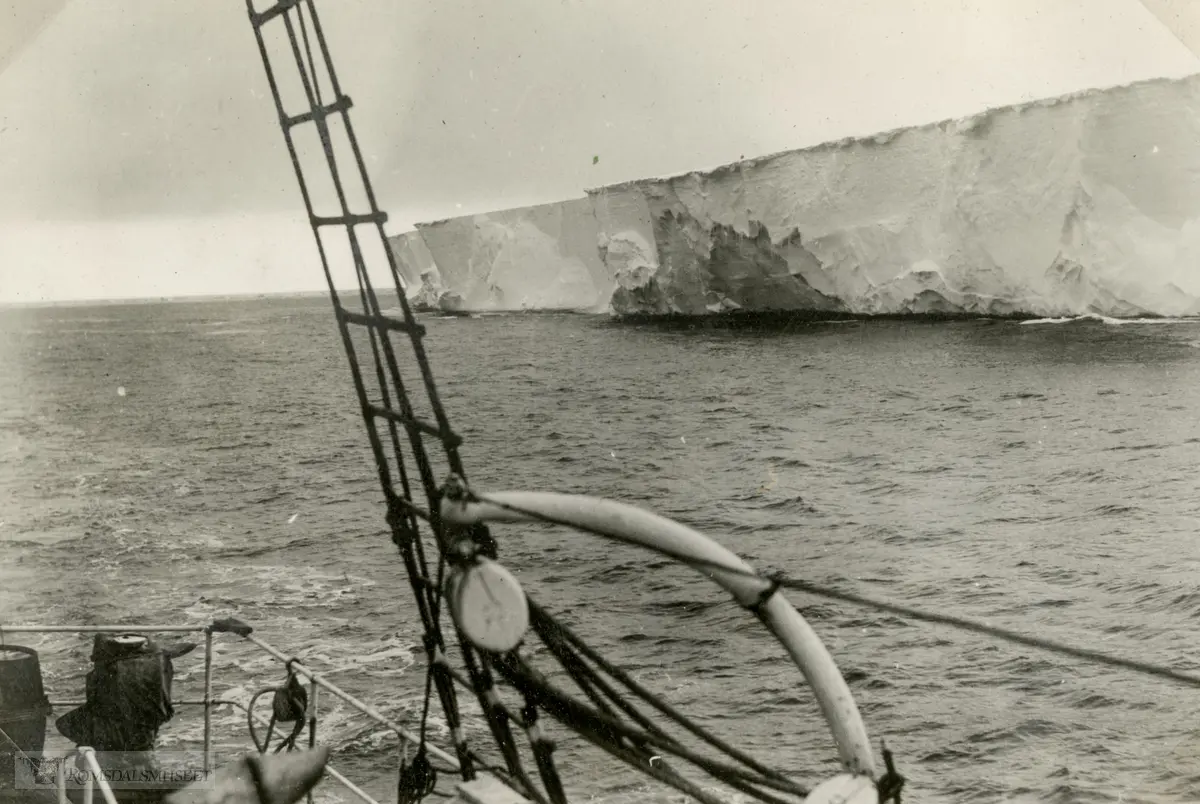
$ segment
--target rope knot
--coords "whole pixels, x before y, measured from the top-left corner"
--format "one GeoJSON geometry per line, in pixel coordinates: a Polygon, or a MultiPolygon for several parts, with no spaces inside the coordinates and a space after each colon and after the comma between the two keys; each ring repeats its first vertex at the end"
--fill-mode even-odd
{"type": "Polygon", "coordinates": [[[879,802],[893,802],[893,804],[901,804],[901,792],[906,779],[896,771],[893,754],[887,747],[886,742],[881,741],[882,753],[887,771],[876,783],[879,802]]]}
{"type": "Polygon", "coordinates": [[[399,496],[394,493],[388,493],[386,501],[387,505],[386,520],[391,530],[391,537],[394,544],[402,549],[412,544],[418,535],[414,529],[410,513],[399,496]]]}
{"type": "Polygon", "coordinates": [[[785,578],[782,572],[776,572],[761,576],[761,579],[768,581],[768,586],[764,589],[755,602],[745,608],[756,614],[760,614],[762,609],[779,590],[785,578]]]}
{"type": "MultiPolygon", "coordinates": [[[[437,772],[427,756],[425,744],[423,742],[418,748],[415,756],[410,765],[406,760],[402,760],[397,786],[397,801],[401,804],[415,804],[431,794],[434,790],[437,782],[437,772]]],[[[403,738],[400,743],[405,744],[403,738]]]]}
{"type": "Polygon", "coordinates": [[[287,675],[283,686],[275,690],[273,697],[273,717],[276,722],[282,723],[303,721],[306,715],[308,702],[308,695],[307,691],[299,680],[293,666],[298,660],[293,658],[284,663],[287,675]]]}
{"type": "Polygon", "coordinates": [[[472,496],[464,480],[455,473],[451,473],[447,478],[441,489],[441,493],[444,498],[453,502],[465,502],[471,500],[472,496]]]}

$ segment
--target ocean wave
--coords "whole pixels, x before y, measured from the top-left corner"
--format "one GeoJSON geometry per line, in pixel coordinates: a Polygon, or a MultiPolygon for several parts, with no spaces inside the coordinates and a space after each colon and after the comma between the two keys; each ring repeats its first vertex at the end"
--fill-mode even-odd
{"type": "MultiPolygon", "coordinates": [[[[936,611],[950,611],[1092,647],[1190,668],[1190,634],[1200,608],[1187,576],[1197,507],[1188,490],[1188,449],[1200,436],[1194,391],[1200,384],[1200,361],[1162,329],[1078,330],[1065,341],[1061,328],[883,323],[828,328],[817,349],[807,335],[690,332],[680,337],[596,324],[582,317],[507,316],[430,329],[427,344],[450,422],[468,436],[461,454],[477,487],[553,488],[629,500],[698,526],[759,566],[936,611]]],[[[21,393],[0,387],[0,420],[20,432],[18,453],[0,440],[5,619],[70,623],[173,621],[199,625],[233,614],[255,626],[259,635],[407,724],[418,718],[424,679],[420,623],[399,557],[381,530],[385,513],[326,300],[278,311],[270,304],[190,306],[186,323],[165,305],[154,321],[86,324],[87,336],[41,325],[39,336],[13,340],[21,393]],[[243,339],[246,360],[196,333],[252,327],[267,333],[243,339]],[[75,360],[50,364],[48,347],[75,360]],[[118,383],[136,394],[115,405],[118,383]]],[[[1062,780],[1038,763],[1050,753],[1114,789],[1145,768],[1170,713],[1153,705],[1155,690],[1118,673],[1082,674],[1082,665],[831,601],[789,594],[852,680],[872,737],[904,735],[898,757],[922,799],[1002,796],[1023,789],[1055,797],[1062,780]],[[1123,752],[1092,765],[1093,742],[1102,737],[1123,752]],[[1068,731],[1091,718],[1121,732],[1068,731]]],[[[802,677],[762,625],[695,572],[659,557],[557,529],[497,524],[501,558],[537,598],[612,659],[804,778],[835,756],[817,714],[810,723],[802,677]]],[[[323,696],[321,729],[350,768],[392,767],[395,745],[387,733],[323,696]]],[[[240,700],[283,679],[282,664],[239,639],[216,637],[217,691],[240,700]]],[[[89,639],[33,635],[52,695],[82,690],[89,639]]],[[[559,755],[567,778],[598,799],[621,798],[625,778],[567,741],[559,755]]],[[[197,698],[204,672],[196,652],[180,660],[179,694],[197,698]]],[[[202,735],[199,716],[182,709],[164,735],[186,744],[202,735]]],[[[244,717],[233,708],[218,715],[222,740],[244,734],[244,717]]],[[[462,702],[473,735],[488,740],[468,692],[462,702]]]]}

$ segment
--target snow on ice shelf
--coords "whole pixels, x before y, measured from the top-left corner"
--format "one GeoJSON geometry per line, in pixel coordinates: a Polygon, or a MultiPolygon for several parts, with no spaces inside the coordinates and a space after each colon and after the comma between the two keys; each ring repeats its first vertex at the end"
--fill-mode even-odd
{"type": "MultiPolygon", "coordinates": [[[[615,282],[611,309],[620,314],[708,314],[731,310],[890,314],[1176,316],[1200,314],[1200,75],[1176,80],[1157,80],[988,111],[975,116],[747,160],[714,170],[661,179],[640,180],[589,191],[598,227],[600,256],[615,282]]],[[[456,224],[461,246],[424,236],[438,260],[456,249],[473,249],[475,271],[498,262],[488,248],[521,250],[516,222],[500,225],[478,215],[480,232],[470,235],[468,223],[456,224]]],[[[580,266],[562,273],[563,287],[582,276],[580,266]]],[[[549,285],[543,263],[528,285],[549,285]]],[[[512,260],[505,269],[516,273],[523,264],[512,260]]],[[[471,284],[471,294],[487,293],[479,284],[471,284]]]]}
{"type": "Polygon", "coordinates": [[[421,287],[423,298],[436,298],[438,308],[454,310],[569,310],[605,311],[613,290],[613,280],[599,256],[597,223],[588,198],[454,218],[416,226],[436,266],[439,285],[435,287],[428,277],[421,287]]]}

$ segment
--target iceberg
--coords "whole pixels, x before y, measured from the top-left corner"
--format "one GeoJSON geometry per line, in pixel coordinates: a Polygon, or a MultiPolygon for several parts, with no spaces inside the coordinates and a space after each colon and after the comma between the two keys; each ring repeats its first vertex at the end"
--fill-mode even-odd
{"type": "Polygon", "coordinates": [[[614,281],[598,250],[599,231],[590,200],[585,198],[416,224],[439,275],[440,309],[480,311],[555,310],[605,311],[613,292],[614,281]]]}
{"type": "Polygon", "coordinates": [[[600,259],[613,279],[612,310],[619,314],[704,315],[729,311],[800,311],[835,314],[948,314],[1052,317],[1091,315],[1118,317],[1200,315],[1200,76],[1156,80],[991,110],[977,115],[741,161],[708,171],[589,189],[598,229],[600,259]]]}

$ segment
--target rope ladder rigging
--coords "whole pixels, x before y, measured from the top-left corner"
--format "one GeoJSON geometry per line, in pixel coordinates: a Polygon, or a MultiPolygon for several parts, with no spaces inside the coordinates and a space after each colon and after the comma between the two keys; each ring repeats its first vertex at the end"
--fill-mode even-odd
{"type": "MultiPolygon", "coordinates": [[[[462,440],[451,428],[436,389],[423,343],[424,327],[416,320],[406,298],[405,287],[383,228],[388,216],[379,208],[350,118],[353,102],[340,86],[313,0],[280,0],[259,12],[249,0],[247,7],[279,121],[316,244],[387,507],[387,521],[409,577],[423,629],[427,664],[427,691],[437,691],[464,780],[474,779],[478,770],[487,769],[539,804],[563,804],[567,799],[540,716],[546,713],[617,759],[707,804],[719,804],[723,800],[672,766],[675,759],[759,800],[779,804],[803,799],[808,790],[697,725],[610,664],[540,606],[530,600],[532,629],[578,689],[573,693],[557,686],[532,666],[519,648],[497,656],[475,648],[456,627],[457,645],[448,645],[440,619],[445,568],[469,545],[469,554],[495,558],[496,545],[483,523],[463,528],[448,526],[439,514],[443,493],[437,481],[437,468],[460,484],[466,476],[458,450],[462,440]],[[319,214],[314,182],[304,168],[298,133],[315,127],[336,204],[333,214],[319,214]],[[455,684],[474,692],[503,764],[492,763],[466,738],[455,684]],[[365,252],[368,238],[382,247],[400,314],[388,314],[369,272],[365,252]],[[281,72],[274,67],[270,45],[282,39],[282,59],[293,64],[303,99],[302,110],[286,108],[281,72]],[[356,290],[344,293],[332,264],[328,235],[342,233],[352,259],[356,290]],[[636,698],[722,756],[715,759],[683,744],[629,699],[636,698]],[[540,784],[536,783],[518,750],[514,726],[525,732],[540,784]],[[365,203],[355,207],[346,183],[357,176],[365,203]],[[503,701],[499,679],[520,699],[518,705],[503,701]],[[447,656],[455,648],[467,672],[452,666],[447,656]],[[438,555],[428,556],[423,535],[431,535],[438,555]],[[423,393],[430,416],[418,415],[417,402],[423,393]],[[339,163],[339,150],[350,152],[350,169],[339,163]],[[268,34],[281,28],[283,36],[269,41],[268,34]],[[415,501],[421,491],[426,504],[415,501]]],[[[403,764],[399,787],[399,801],[415,801],[433,790],[436,770],[420,746],[414,759],[403,764]]]]}

